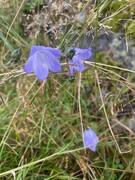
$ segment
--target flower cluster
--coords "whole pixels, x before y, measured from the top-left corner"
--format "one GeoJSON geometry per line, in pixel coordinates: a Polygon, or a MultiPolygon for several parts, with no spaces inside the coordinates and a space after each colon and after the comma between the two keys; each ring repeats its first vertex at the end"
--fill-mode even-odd
{"type": "MultiPolygon", "coordinates": [[[[56,73],[61,72],[62,69],[59,60],[62,55],[61,51],[59,49],[55,48],[48,47],[42,46],[32,46],[29,56],[28,60],[24,67],[24,71],[27,73],[32,73],[32,72],[36,75],[39,80],[44,80],[48,77],[49,71],[52,72],[56,73]]],[[[69,60],[69,65],[70,75],[73,75],[75,71],[80,72],[84,71],[85,67],[84,66],[84,60],[88,60],[90,59],[92,55],[92,51],[91,48],[86,49],[74,48],[75,54],[74,52],[74,56],[70,59],[69,60]]]]}
{"type": "MultiPolygon", "coordinates": [[[[55,48],[48,47],[42,46],[38,46],[34,45],[36,46],[32,46],[29,56],[28,60],[24,66],[24,71],[27,73],[34,73],[37,77],[39,80],[43,80],[47,79],[49,72],[57,73],[62,71],[62,70],[60,62],[60,58],[62,55],[61,51],[59,49],[55,48]]],[[[85,70],[84,61],[85,60],[89,60],[92,56],[92,52],[91,48],[86,49],[74,48],[69,50],[73,51],[72,52],[72,56],[68,58],[69,67],[70,75],[72,75],[76,72],[81,72],[85,70]]],[[[96,146],[99,140],[95,132],[90,128],[86,130],[85,130],[83,134],[83,139],[84,147],[88,148],[93,151],[95,152],[96,150],[96,146]]]]}

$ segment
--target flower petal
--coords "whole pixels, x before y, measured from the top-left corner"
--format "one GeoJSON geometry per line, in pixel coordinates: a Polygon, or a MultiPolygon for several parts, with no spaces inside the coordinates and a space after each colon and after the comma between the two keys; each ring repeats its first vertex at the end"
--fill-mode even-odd
{"type": "Polygon", "coordinates": [[[83,134],[84,147],[88,148],[93,151],[95,152],[96,150],[96,146],[99,141],[99,139],[95,132],[90,128],[86,130],[85,130],[83,134]]]}
{"type": "Polygon", "coordinates": [[[81,57],[78,55],[74,55],[72,59],[72,63],[74,64],[81,63],[79,62],[83,61],[81,57]]]}
{"type": "Polygon", "coordinates": [[[82,61],[79,55],[75,55],[69,63],[70,63],[69,68],[71,77],[73,75],[75,71],[81,72],[85,69],[84,65],[83,60],[82,61]]]}
{"type": "Polygon", "coordinates": [[[79,55],[75,55],[72,59],[72,63],[75,65],[75,69],[80,72],[81,72],[85,69],[84,66],[83,61],[80,57],[79,55]]]}
{"type": "Polygon", "coordinates": [[[57,58],[59,58],[62,54],[60,50],[56,48],[47,47],[38,45],[33,45],[35,46],[32,46],[30,53],[30,57],[32,55],[38,51],[44,51],[48,50],[49,51],[57,58]]]}
{"type": "Polygon", "coordinates": [[[76,55],[77,55],[83,60],[84,60],[88,59],[92,57],[92,49],[90,48],[84,49],[78,48],[74,48],[76,52],[75,56],[76,55]]]}
{"type": "Polygon", "coordinates": [[[42,81],[46,79],[48,75],[49,71],[47,67],[48,66],[42,66],[41,61],[40,63],[40,59],[38,62],[37,60],[35,64],[34,62],[34,71],[35,75],[39,78],[38,79],[42,81]]]}
{"type": "Polygon", "coordinates": [[[83,62],[81,62],[76,65],[78,66],[75,66],[75,69],[79,72],[85,71],[84,70],[85,68],[83,62]]]}
{"type": "Polygon", "coordinates": [[[44,50],[44,46],[33,45],[31,48],[29,55],[30,56],[34,55],[37,51],[44,50]]]}
{"type": "Polygon", "coordinates": [[[56,58],[59,58],[62,54],[60,50],[56,48],[46,47],[46,50],[50,51],[56,58]]]}
{"type": "Polygon", "coordinates": [[[55,72],[60,72],[61,70],[61,66],[59,60],[56,59],[56,58],[50,51],[46,50],[44,51],[37,51],[36,55],[37,53],[37,57],[41,62],[41,64],[47,66],[50,71],[55,72]]]}
{"type": "Polygon", "coordinates": [[[27,73],[32,73],[33,71],[33,62],[35,57],[34,56],[30,56],[32,57],[29,57],[28,61],[24,66],[24,71],[27,73]]]}
{"type": "Polygon", "coordinates": [[[77,62],[79,63],[74,64],[76,63],[72,64],[74,63],[70,63],[69,67],[70,71],[70,73],[72,76],[75,71],[80,72],[84,71],[85,68],[83,62],[77,62]]]}
{"type": "Polygon", "coordinates": [[[74,72],[74,65],[70,64],[69,67],[69,72],[70,76],[73,76],[74,72]]]}
{"type": "MultiPolygon", "coordinates": [[[[39,80],[45,80],[47,77],[49,72],[48,67],[44,64],[43,66],[42,61],[42,60],[37,58],[37,57],[36,58],[36,59],[33,63],[33,67],[35,75],[37,76],[39,80]]],[[[37,55],[35,52],[35,55],[36,57],[37,55]]]]}

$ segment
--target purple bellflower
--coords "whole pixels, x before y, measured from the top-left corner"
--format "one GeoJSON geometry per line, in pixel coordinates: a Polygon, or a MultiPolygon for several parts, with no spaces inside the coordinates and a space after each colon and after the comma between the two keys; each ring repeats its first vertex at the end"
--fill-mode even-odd
{"type": "Polygon", "coordinates": [[[92,49],[90,48],[85,49],[77,48],[72,49],[76,52],[75,53],[71,60],[69,61],[69,65],[70,75],[73,75],[75,71],[80,72],[81,72],[85,69],[84,64],[84,60],[89,60],[92,56],[92,49]]]}
{"type": "Polygon", "coordinates": [[[24,66],[24,70],[26,73],[30,73],[34,72],[34,73],[37,77],[40,80],[44,80],[48,77],[49,71],[56,73],[61,71],[61,66],[59,60],[59,59],[61,55],[61,51],[59,49],[55,48],[48,47],[42,46],[38,46],[34,45],[36,46],[32,46],[29,57],[27,62],[24,66]]]}
{"type": "Polygon", "coordinates": [[[96,146],[99,141],[99,139],[95,132],[90,128],[86,130],[85,130],[83,134],[84,147],[88,148],[92,151],[95,152],[96,150],[96,146]]]}

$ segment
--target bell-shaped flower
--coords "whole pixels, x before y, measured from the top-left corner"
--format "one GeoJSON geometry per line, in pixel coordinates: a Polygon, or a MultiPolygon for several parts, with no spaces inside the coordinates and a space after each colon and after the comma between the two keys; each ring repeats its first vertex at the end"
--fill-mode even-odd
{"type": "Polygon", "coordinates": [[[88,148],[92,151],[95,152],[96,150],[97,143],[99,142],[99,139],[95,132],[90,128],[86,130],[83,132],[83,139],[84,147],[88,148]]]}
{"type": "Polygon", "coordinates": [[[75,51],[75,52],[72,58],[70,59],[69,64],[70,75],[73,75],[75,71],[80,72],[84,71],[85,67],[84,64],[84,60],[89,60],[92,56],[92,49],[90,48],[85,49],[77,48],[72,49],[75,51]]]}
{"type": "Polygon", "coordinates": [[[61,66],[59,60],[59,59],[61,55],[61,51],[59,49],[55,48],[48,47],[42,46],[38,46],[34,45],[36,46],[32,46],[28,60],[24,66],[24,71],[27,73],[32,73],[32,72],[36,75],[39,80],[44,80],[48,77],[49,71],[56,73],[61,71],[61,66]]]}

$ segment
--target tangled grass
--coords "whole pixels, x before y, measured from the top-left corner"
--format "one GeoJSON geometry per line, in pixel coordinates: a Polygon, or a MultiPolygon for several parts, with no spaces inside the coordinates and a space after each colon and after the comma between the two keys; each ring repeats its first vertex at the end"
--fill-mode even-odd
{"type": "Polygon", "coordinates": [[[96,38],[100,29],[109,30],[116,33],[120,33],[128,40],[126,46],[128,48],[128,41],[134,37],[133,27],[135,12],[135,3],[131,0],[117,1],[113,2],[108,0],[92,2],[90,1],[55,1],[47,7],[47,2],[34,0],[32,4],[25,1],[8,1],[6,2],[1,0],[0,21],[0,92],[0,162],[0,179],[33,180],[52,179],[56,180],[63,179],[81,179],[85,180],[89,179],[130,180],[134,179],[134,165],[135,159],[134,154],[135,122],[134,118],[135,102],[134,68],[129,69],[122,64],[124,63],[113,58],[111,53],[106,50],[102,53],[97,51],[93,58],[93,62],[86,62],[87,70],[81,74],[77,74],[72,78],[68,76],[68,69],[66,58],[61,60],[65,71],[57,75],[51,74],[46,82],[40,82],[32,75],[26,75],[22,69],[23,65],[26,61],[29,49],[33,44],[57,45],[63,52],[67,48],[75,45],[80,47],[87,34],[92,34],[92,39],[88,42],[91,47],[96,38]],[[96,153],[91,152],[83,148],[81,129],[83,124],[84,129],[90,127],[94,129],[100,138],[96,153]],[[45,25],[44,20],[45,14],[48,18],[45,25]],[[67,8],[63,13],[63,7],[67,8]],[[49,12],[53,13],[49,17],[49,12]],[[121,24],[124,20],[125,24],[121,24]]]}

